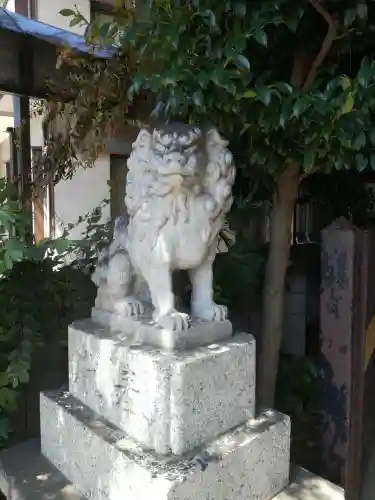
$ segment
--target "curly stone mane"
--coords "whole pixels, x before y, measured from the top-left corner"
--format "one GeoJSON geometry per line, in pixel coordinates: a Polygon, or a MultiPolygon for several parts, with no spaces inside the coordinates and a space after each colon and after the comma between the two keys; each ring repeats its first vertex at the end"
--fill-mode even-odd
{"type": "MultiPolygon", "coordinates": [[[[135,217],[145,201],[149,202],[154,196],[164,198],[170,193],[163,180],[163,166],[169,159],[170,151],[178,142],[179,150],[188,161],[194,156],[200,155],[200,163],[197,167],[197,174],[194,184],[201,188],[200,194],[205,194],[207,214],[212,222],[222,218],[230,209],[232,202],[231,189],[234,182],[235,172],[232,155],[227,148],[228,142],[222,139],[216,129],[210,129],[204,132],[192,127],[182,127],[180,134],[168,135],[168,131],[164,133],[159,131],[150,132],[146,129],[142,129],[133,146],[132,153],[128,161],[128,173],[127,178],[126,201],[129,217],[135,217]]],[[[193,188],[185,194],[192,204],[197,192],[193,188]]]]}

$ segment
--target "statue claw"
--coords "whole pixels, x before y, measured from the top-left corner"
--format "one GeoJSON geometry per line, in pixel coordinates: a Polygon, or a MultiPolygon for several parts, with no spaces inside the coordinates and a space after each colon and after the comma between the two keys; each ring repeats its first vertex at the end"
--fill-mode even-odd
{"type": "Polygon", "coordinates": [[[213,303],[210,307],[203,308],[198,306],[193,309],[194,312],[194,316],[198,319],[217,322],[224,321],[228,319],[228,310],[226,306],[213,303]]]}
{"type": "Polygon", "coordinates": [[[172,311],[172,312],[165,315],[156,317],[155,322],[161,327],[169,331],[185,331],[189,329],[190,318],[187,314],[176,311],[172,311]]]}
{"type": "Polygon", "coordinates": [[[132,317],[137,319],[144,314],[144,305],[137,299],[133,297],[129,297],[122,299],[115,304],[114,307],[115,312],[126,317],[132,317]]]}

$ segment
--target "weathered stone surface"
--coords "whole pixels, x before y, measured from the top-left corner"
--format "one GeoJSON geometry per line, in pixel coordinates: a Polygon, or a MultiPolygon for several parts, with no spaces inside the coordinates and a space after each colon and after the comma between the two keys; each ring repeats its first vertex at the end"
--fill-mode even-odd
{"type": "Polygon", "coordinates": [[[113,335],[107,329],[96,327],[89,321],[81,321],[71,326],[69,330],[69,389],[72,395],[112,423],[127,433],[141,444],[162,454],[181,454],[252,418],[255,412],[255,342],[251,335],[238,335],[227,341],[200,348],[193,351],[171,353],[133,344],[129,338],[120,334],[113,335]]]}
{"type": "Polygon", "coordinates": [[[172,331],[162,327],[153,322],[150,316],[137,319],[97,308],[93,308],[91,317],[94,322],[103,327],[108,329],[112,332],[121,333],[131,338],[133,343],[143,344],[151,346],[159,347],[166,350],[185,350],[201,346],[205,346],[228,339],[232,336],[232,326],[230,321],[220,321],[216,322],[199,320],[195,320],[190,324],[188,329],[183,329],[172,331]]]}
{"type": "MultiPolygon", "coordinates": [[[[40,444],[38,439],[34,439],[0,452],[0,490],[4,492],[8,500],[86,500],[78,493],[76,489],[40,452],[40,444]]],[[[299,467],[292,467],[291,474],[291,483],[277,496],[272,500],[344,500],[344,493],[342,489],[326,480],[299,467]]],[[[372,488],[361,495],[361,500],[372,500],[372,488]]]]}
{"type": "Polygon", "coordinates": [[[290,423],[288,418],[275,412],[270,412],[250,421],[213,441],[206,446],[182,457],[164,458],[143,450],[122,432],[111,426],[67,393],[41,394],[41,434],[42,452],[77,488],[81,493],[91,500],[119,500],[125,498],[129,500],[220,500],[226,499],[247,500],[270,500],[288,484],[289,462],[290,423]]]}
{"type": "Polygon", "coordinates": [[[97,266],[92,278],[98,288],[96,307],[110,313],[140,319],[151,304],[154,321],[167,331],[188,330],[190,317],[177,309],[172,284],[172,275],[174,270],[187,270],[192,284],[191,316],[198,319],[219,322],[227,319],[227,307],[214,303],[213,292],[213,264],[217,253],[219,234],[223,226],[225,216],[232,204],[232,187],[236,176],[232,153],[227,149],[228,142],[222,139],[216,129],[205,129],[183,124],[168,124],[153,130],[145,128],[140,131],[129,158],[125,200],[128,217],[117,219],[114,230],[114,237],[110,246],[99,253],[97,266]]]}

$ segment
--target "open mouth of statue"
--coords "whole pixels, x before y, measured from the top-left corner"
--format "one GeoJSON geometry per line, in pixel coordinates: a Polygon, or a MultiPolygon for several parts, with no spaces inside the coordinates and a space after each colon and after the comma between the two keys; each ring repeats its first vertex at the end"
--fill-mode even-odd
{"type": "Polygon", "coordinates": [[[192,174],[187,172],[179,171],[175,170],[177,171],[173,171],[163,172],[163,175],[167,177],[175,176],[186,177],[191,177],[192,175],[192,174]]]}

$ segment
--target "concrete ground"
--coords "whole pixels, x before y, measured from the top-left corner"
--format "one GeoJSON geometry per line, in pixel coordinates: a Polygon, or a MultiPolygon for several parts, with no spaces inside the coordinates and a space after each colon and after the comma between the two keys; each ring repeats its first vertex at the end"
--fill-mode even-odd
{"type": "MultiPolygon", "coordinates": [[[[0,489],[5,493],[7,500],[84,500],[58,471],[45,459],[41,456],[38,440],[32,440],[0,453],[0,489]]],[[[274,500],[344,500],[344,495],[342,489],[300,468],[293,468],[292,473],[292,481],[290,485],[284,492],[277,496],[274,500]]]]}

